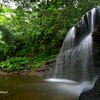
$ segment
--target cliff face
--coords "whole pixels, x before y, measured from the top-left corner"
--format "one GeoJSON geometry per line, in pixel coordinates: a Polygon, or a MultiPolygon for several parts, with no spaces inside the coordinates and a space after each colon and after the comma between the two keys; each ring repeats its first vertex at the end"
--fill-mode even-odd
{"type": "Polygon", "coordinates": [[[99,75],[100,75],[100,23],[96,26],[95,30],[92,35],[93,41],[93,47],[94,45],[93,50],[94,48],[93,54],[94,66],[95,70],[94,68],[96,74],[99,75]]]}
{"type": "Polygon", "coordinates": [[[95,29],[95,30],[92,35],[94,43],[100,51],[100,21],[99,23],[95,29]]]}

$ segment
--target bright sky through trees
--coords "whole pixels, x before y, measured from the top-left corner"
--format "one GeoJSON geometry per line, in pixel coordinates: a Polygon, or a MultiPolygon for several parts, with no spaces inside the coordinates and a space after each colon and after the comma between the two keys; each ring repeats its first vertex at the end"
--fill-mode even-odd
{"type": "Polygon", "coordinates": [[[12,0],[0,0],[0,2],[1,4],[10,6],[12,9],[16,9],[17,7],[17,3],[12,0]]]}

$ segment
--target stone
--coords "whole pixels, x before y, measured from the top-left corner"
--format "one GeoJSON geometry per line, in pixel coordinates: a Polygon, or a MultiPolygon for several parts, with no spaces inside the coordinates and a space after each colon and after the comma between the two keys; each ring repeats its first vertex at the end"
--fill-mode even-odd
{"type": "Polygon", "coordinates": [[[96,27],[94,32],[92,34],[94,44],[98,47],[96,48],[99,48],[100,50],[100,21],[99,23],[96,27]]]}
{"type": "Polygon", "coordinates": [[[93,89],[86,91],[84,91],[80,94],[79,99],[80,100],[100,100],[100,77],[99,77],[96,82],[93,88],[93,89]]]}

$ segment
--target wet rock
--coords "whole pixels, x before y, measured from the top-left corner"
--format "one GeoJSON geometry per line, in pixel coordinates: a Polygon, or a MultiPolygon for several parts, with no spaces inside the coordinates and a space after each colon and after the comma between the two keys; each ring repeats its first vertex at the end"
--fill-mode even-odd
{"type": "Polygon", "coordinates": [[[94,70],[97,75],[100,75],[100,23],[99,21],[96,27],[95,26],[95,30],[92,34],[93,42],[94,49],[93,54],[93,58],[95,69],[94,70]]]}
{"type": "Polygon", "coordinates": [[[93,89],[87,91],[83,91],[79,97],[79,100],[100,100],[100,77],[99,77],[96,82],[93,88],[93,89]]]}
{"type": "Polygon", "coordinates": [[[55,67],[56,60],[54,59],[52,59],[48,61],[44,64],[38,69],[36,70],[35,74],[36,76],[47,77],[45,78],[49,77],[48,78],[53,76],[55,67]]]}
{"type": "Polygon", "coordinates": [[[96,27],[95,30],[92,35],[94,44],[97,46],[97,49],[98,47],[100,51],[100,21],[99,23],[96,27]]]}

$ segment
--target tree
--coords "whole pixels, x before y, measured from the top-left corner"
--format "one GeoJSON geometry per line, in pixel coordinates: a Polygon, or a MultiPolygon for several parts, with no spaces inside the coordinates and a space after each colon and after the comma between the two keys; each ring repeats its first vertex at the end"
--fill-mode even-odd
{"type": "Polygon", "coordinates": [[[52,58],[50,57],[55,57],[59,52],[63,41],[65,36],[66,36],[68,30],[73,26],[80,20],[82,15],[84,14],[89,10],[98,5],[100,5],[100,1],[98,0],[87,0],[89,1],[83,0],[14,0],[16,3],[16,9],[13,9],[8,5],[1,4],[0,13],[0,23],[1,27],[0,31],[2,32],[2,37],[0,41],[3,41],[4,43],[5,44],[1,44],[2,50],[3,53],[2,53],[6,60],[7,59],[13,57],[26,57],[34,64],[39,65],[48,59],[52,58]],[[8,48],[10,49],[6,49],[6,47],[8,48]],[[2,29],[3,27],[3,31],[2,29]]]}

